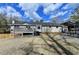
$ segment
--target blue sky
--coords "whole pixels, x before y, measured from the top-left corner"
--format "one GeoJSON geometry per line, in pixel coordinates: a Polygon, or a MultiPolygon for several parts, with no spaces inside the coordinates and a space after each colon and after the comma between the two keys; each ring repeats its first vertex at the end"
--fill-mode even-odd
{"type": "Polygon", "coordinates": [[[12,17],[16,16],[20,18],[24,21],[26,21],[30,22],[32,20],[44,20],[46,22],[50,22],[55,18],[57,18],[57,21],[60,22],[67,21],[72,13],[72,11],[73,13],[75,9],[79,7],[78,6],[79,4],[75,4],[63,3],[0,3],[0,13],[3,13],[7,15],[8,17],[12,15],[12,17]]]}

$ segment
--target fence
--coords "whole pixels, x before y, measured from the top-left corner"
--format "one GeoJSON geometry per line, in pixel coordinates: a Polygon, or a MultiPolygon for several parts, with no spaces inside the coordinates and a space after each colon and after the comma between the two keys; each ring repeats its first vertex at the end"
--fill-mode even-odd
{"type": "Polygon", "coordinates": [[[0,34],[0,39],[10,39],[14,38],[14,34],[0,34]]]}
{"type": "Polygon", "coordinates": [[[69,30],[67,31],[69,32],[64,32],[64,35],[75,37],[78,37],[79,39],[79,27],[75,27],[77,28],[72,28],[69,30]]]}

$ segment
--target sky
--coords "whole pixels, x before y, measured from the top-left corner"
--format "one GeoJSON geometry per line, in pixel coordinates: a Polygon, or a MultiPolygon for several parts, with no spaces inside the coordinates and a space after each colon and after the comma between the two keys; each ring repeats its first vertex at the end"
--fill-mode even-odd
{"type": "Polygon", "coordinates": [[[71,14],[74,13],[75,9],[79,7],[78,4],[79,6],[79,4],[75,3],[77,4],[73,3],[75,4],[67,3],[0,3],[0,13],[4,13],[5,14],[9,17],[12,16],[13,17],[17,16],[18,17],[22,20],[26,22],[31,22],[33,20],[43,20],[45,22],[51,22],[55,17],[57,20],[57,22],[64,22],[69,20],[71,14]]]}

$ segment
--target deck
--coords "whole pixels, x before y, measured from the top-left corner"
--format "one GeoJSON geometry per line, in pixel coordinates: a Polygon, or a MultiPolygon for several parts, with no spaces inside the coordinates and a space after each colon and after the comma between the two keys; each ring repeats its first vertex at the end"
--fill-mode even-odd
{"type": "Polygon", "coordinates": [[[20,33],[33,33],[35,32],[31,29],[27,30],[29,29],[17,28],[15,29],[13,29],[15,30],[11,32],[16,34],[20,33]]]}

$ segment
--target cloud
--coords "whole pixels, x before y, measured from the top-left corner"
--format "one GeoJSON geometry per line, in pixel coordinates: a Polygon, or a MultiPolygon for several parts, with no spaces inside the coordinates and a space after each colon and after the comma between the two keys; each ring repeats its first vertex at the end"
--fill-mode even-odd
{"type": "Polygon", "coordinates": [[[41,17],[35,12],[32,13],[34,14],[30,16],[34,17],[34,19],[39,20],[43,18],[41,17]]]}
{"type": "Polygon", "coordinates": [[[57,14],[53,15],[50,16],[50,20],[51,19],[55,17],[61,16],[65,15],[68,11],[64,11],[66,12],[58,12],[57,14]]]}
{"type": "Polygon", "coordinates": [[[25,15],[25,17],[30,17],[30,14],[26,12],[24,13],[25,15]]]}
{"type": "Polygon", "coordinates": [[[12,12],[12,13],[17,11],[12,7],[11,6],[7,6],[6,10],[7,8],[7,12],[12,12]]]}
{"type": "Polygon", "coordinates": [[[77,7],[78,6],[76,2],[76,4],[74,3],[70,4],[67,4],[63,7],[61,8],[64,10],[73,9],[77,7]]]}
{"type": "Polygon", "coordinates": [[[53,3],[40,3],[40,5],[41,5],[45,8],[51,4],[53,3]]]}
{"type": "Polygon", "coordinates": [[[5,13],[6,9],[7,8],[1,7],[0,8],[0,13],[5,13]]]}
{"type": "Polygon", "coordinates": [[[22,6],[22,9],[26,10],[26,11],[30,10],[34,11],[37,10],[37,9],[39,5],[40,4],[34,3],[22,3],[18,5],[22,6]]]}
{"type": "Polygon", "coordinates": [[[68,4],[63,7],[62,8],[63,10],[64,8],[64,10],[69,8],[70,6],[70,4],[68,4]]]}
{"type": "Polygon", "coordinates": [[[47,21],[43,21],[46,22],[50,22],[50,20],[45,20],[47,21]]]}
{"type": "Polygon", "coordinates": [[[15,17],[13,16],[22,17],[20,13],[16,11],[13,7],[9,6],[8,5],[6,10],[8,11],[6,11],[8,18],[10,16],[15,17]]]}
{"type": "Polygon", "coordinates": [[[51,4],[45,8],[44,9],[44,13],[47,14],[51,11],[53,12],[54,11],[60,7],[61,5],[62,7],[62,2],[61,4],[59,3],[55,4],[51,4]]]}
{"type": "Polygon", "coordinates": [[[11,17],[12,15],[12,17],[17,16],[18,17],[22,17],[20,13],[16,11],[13,7],[9,6],[4,6],[6,7],[0,7],[0,13],[6,14],[7,17],[11,17]]]}
{"type": "MultiPolygon", "coordinates": [[[[58,3],[54,4],[50,3],[26,3],[28,4],[23,3],[19,5],[22,6],[22,9],[25,10],[25,15],[30,18],[33,19],[38,19],[36,20],[45,19],[45,18],[44,19],[42,15],[41,18],[38,14],[37,12],[36,14],[36,10],[37,10],[39,6],[43,6],[44,9],[43,12],[46,16],[47,15],[49,14],[50,15],[49,19],[51,19],[55,17],[61,16],[64,17],[63,15],[67,13],[68,13],[68,9],[71,8],[69,9],[73,9],[77,6],[74,4],[68,4],[64,5],[61,9],[63,10],[58,9],[64,4],[62,3],[58,3]],[[57,11],[56,12],[56,10],[57,10],[57,11]],[[60,10],[60,11],[59,12],[59,10],[60,10]],[[64,10],[66,11],[63,11],[64,10]]],[[[69,13],[71,13],[70,11],[69,13]]],[[[41,11],[40,12],[41,14],[41,11]]],[[[63,20],[64,20],[64,19],[63,18],[63,20]]],[[[46,21],[47,20],[45,20],[45,21],[46,21]]]]}
{"type": "Polygon", "coordinates": [[[25,14],[26,16],[31,18],[34,19],[39,19],[40,21],[41,17],[36,13],[36,11],[40,5],[40,4],[35,3],[34,5],[34,3],[30,3],[29,5],[29,3],[25,4],[24,5],[23,3],[19,5],[22,6],[22,9],[25,10],[25,14]]]}
{"type": "Polygon", "coordinates": [[[15,5],[13,4],[12,6],[11,4],[7,5],[7,7],[6,6],[0,8],[0,13],[7,13],[7,16],[11,16],[12,13],[12,16],[18,16],[18,17],[21,17],[24,18],[26,21],[31,19],[33,19],[33,20],[40,20],[40,19],[43,19],[48,22],[50,21],[49,19],[55,18],[54,17],[57,17],[60,16],[63,17],[63,20],[65,19],[66,20],[68,17],[65,18],[65,16],[64,16],[66,13],[68,13],[68,10],[70,14],[67,14],[67,16],[69,16],[71,14],[71,10],[75,9],[76,8],[77,4],[67,4],[63,6],[63,7],[61,7],[63,5],[63,3],[55,3],[55,4],[54,3],[20,3],[19,5],[15,5]],[[43,6],[43,8],[44,10],[41,10],[41,8],[40,9],[41,11],[39,11],[39,13],[37,13],[37,10],[39,9],[40,6],[43,6]],[[15,6],[17,6],[15,7],[15,6]],[[63,10],[65,10],[63,11],[63,10]],[[60,8],[61,7],[61,8],[60,8]],[[7,9],[6,9],[7,8],[7,9]],[[60,8],[60,9],[59,8],[60,8]],[[7,11],[6,10],[7,10],[7,11]],[[5,11],[6,11],[6,12],[5,11]],[[40,14],[40,15],[39,15],[40,14]]]}

